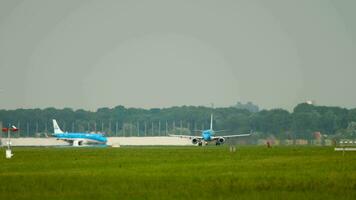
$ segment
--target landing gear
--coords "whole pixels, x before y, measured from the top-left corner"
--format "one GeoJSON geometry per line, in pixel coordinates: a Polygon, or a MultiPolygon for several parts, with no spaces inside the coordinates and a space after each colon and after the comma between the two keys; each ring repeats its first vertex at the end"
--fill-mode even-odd
{"type": "Polygon", "coordinates": [[[216,146],[218,146],[222,143],[217,142],[216,141],[216,146]]]}
{"type": "Polygon", "coordinates": [[[199,141],[198,146],[202,146],[202,142],[200,142],[199,141]]]}

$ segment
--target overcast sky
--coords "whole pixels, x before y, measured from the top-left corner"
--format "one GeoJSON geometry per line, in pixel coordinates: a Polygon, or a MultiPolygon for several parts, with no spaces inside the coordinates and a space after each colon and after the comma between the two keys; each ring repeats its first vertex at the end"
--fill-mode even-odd
{"type": "Polygon", "coordinates": [[[319,105],[328,105],[352,108],[356,107],[356,0],[247,0],[243,1],[231,0],[202,1],[186,0],[171,1],[167,0],[135,1],[131,0],[96,1],[62,0],[33,0],[29,1],[9,0],[0,0],[0,109],[62,107],[81,108],[94,110],[100,107],[113,107],[117,105],[148,108],[187,105],[208,105],[213,102],[216,106],[229,106],[239,101],[244,102],[251,101],[263,108],[283,108],[291,110],[296,104],[312,99],[319,105]]]}

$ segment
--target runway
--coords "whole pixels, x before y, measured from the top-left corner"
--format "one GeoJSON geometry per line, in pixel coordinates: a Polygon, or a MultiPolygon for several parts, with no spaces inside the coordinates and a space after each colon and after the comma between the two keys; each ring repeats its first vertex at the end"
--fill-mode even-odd
{"type": "MultiPolygon", "coordinates": [[[[173,137],[161,136],[163,137],[107,137],[109,146],[120,146],[124,145],[135,146],[158,145],[167,146],[174,145],[181,146],[192,145],[191,141],[188,139],[173,137]]],[[[11,138],[11,145],[14,146],[57,146],[68,145],[68,143],[64,141],[53,138],[11,138]]],[[[6,139],[2,137],[2,146],[6,145],[6,139]]]]}

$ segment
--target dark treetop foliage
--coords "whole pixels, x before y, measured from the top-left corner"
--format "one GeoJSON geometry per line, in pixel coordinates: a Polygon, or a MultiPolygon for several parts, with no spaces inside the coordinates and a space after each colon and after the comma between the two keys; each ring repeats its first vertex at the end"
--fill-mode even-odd
{"type": "Polygon", "coordinates": [[[163,132],[167,130],[184,129],[187,134],[195,134],[194,130],[208,129],[210,121],[210,114],[214,113],[214,129],[218,130],[221,129],[227,130],[226,134],[233,133],[245,133],[251,130],[258,133],[259,136],[264,137],[271,135],[284,139],[291,138],[303,138],[307,139],[313,137],[313,132],[320,132],[324,135],[334,135],[352,132],[352,122],[356,122],[356,109],[347,109],[338,107],[316,106],[303,103],[296,106],[292,113],[282,109],[260,110],[242,109],[235,106],[231,107],[213,108],[201,106],[183,106],[179,107],[143,109],[139,108],[126,108],[123,106],[117,106],[113,108],[100,108],[95,112],[87,111],[82,109],[74,110],[70,108],[58,109],[54,108],[34,109],[0,110],[0,121],[2,121],[3,125],[12,124],[19,126],[21,130],[18,136],[32,136],[36,133],[53,132],[51,119],[57,119],[62,128],[67,131],[101,131],[105,132],[109,135],[117,135],[118,132],[125,132],[126,128],[137,130],[141,132],[153,129],[152,134],[163,132]]]}

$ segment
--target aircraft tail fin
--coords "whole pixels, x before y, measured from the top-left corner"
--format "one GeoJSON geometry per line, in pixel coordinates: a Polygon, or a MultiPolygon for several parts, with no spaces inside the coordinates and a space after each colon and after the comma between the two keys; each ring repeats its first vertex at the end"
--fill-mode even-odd
{"type": "Polygon", "coordinates": [[[54,134],[63,133],[63,132],[58,125],[56,120],[54,118],[53,121],[54,134]]]}
{"type": "Polygon", "coordinates": [[[213,114],[211,114],[210,128],[210,130],[213,130],[213,114]]]}

